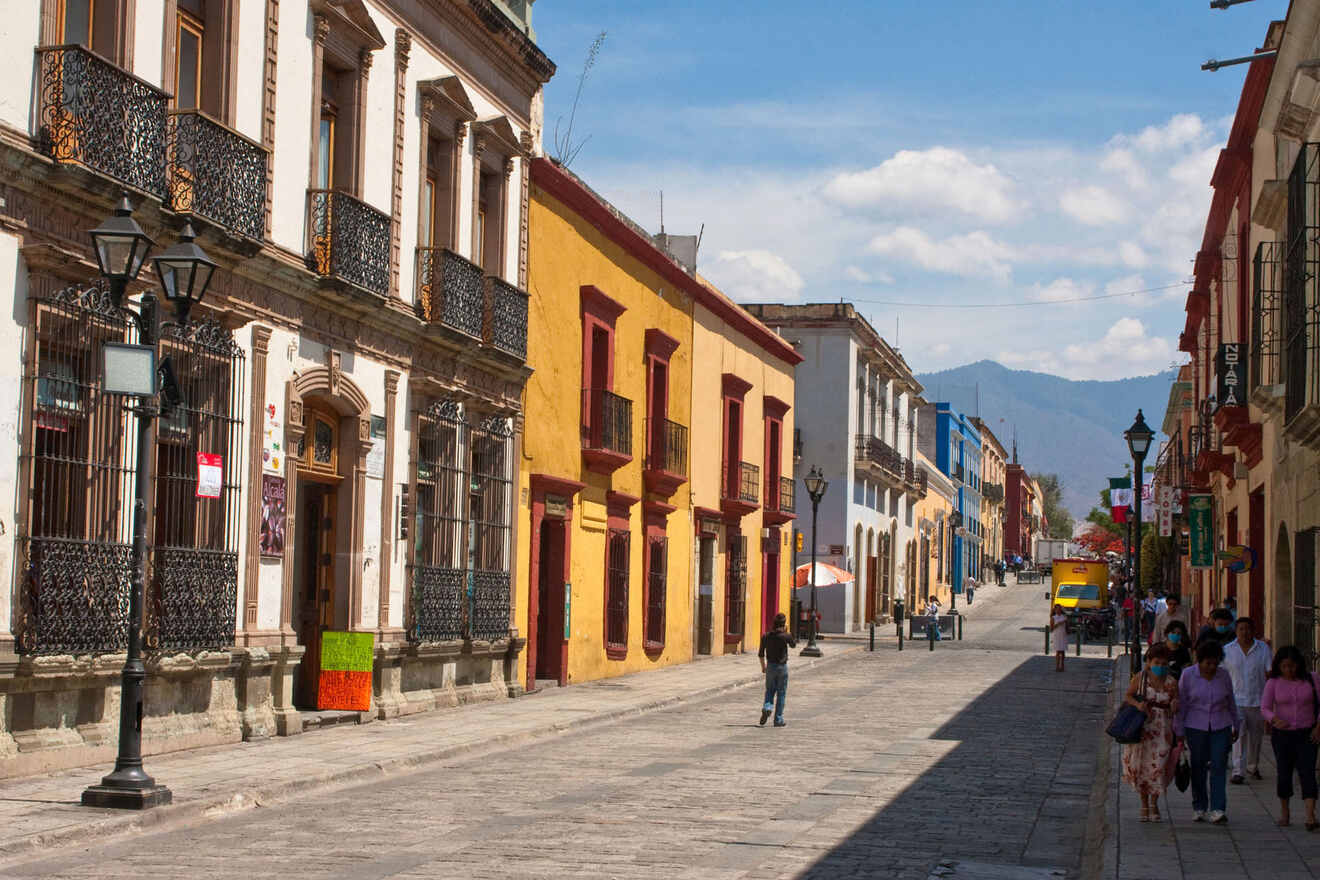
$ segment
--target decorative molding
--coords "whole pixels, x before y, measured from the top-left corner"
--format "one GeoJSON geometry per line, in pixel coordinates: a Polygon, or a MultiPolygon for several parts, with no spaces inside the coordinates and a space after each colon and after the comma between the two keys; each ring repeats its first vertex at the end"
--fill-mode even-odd
{"type": "Polygon", "coordinates": [[[255,323],[251,331],[252,358],[248,410],[248,440],[247,541],[244,574],[242,618],[238,627],[246,634],[258,629],[260,554],[259,549],[262,499],[260,487],[262,480],[262,458],[258,451],[262,449],[265,420],[267,365],[271,328],[255,323]]]}
{"type": "Polygon", "coordinates": [[[408,31],[398,27],[395,32],[395,74],[393,162],[391,188],[391,239],[389,296],[400,300],[400,266],[402,245],[401,238],[405,129],[406,115],[407,73],[412,38],[408,31]]]}

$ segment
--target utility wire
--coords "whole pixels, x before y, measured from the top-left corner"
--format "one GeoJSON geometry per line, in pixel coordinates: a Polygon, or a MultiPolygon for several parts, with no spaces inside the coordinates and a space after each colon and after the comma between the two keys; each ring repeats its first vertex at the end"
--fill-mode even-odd
{"type": "Polygon", "coordinates": [[[1095,301],[1134,296],[1186,286],[1189,282],[1180,282],[1166,285],[1125,292],[1073,298],[993,303],[953,303],[907,302],[850,298],[850,302],[872,305],[919,308],[973,309],[998,308],[1014,308],[1033,307],[1095,301]]]}

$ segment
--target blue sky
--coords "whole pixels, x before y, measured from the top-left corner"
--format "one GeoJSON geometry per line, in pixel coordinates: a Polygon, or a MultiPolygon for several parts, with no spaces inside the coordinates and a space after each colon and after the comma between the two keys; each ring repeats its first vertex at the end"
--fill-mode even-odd
{"type": "Polygon", "coordinates": [[[892,340],[918,372],[989,357],[1017,367],[1087,379],[1151,373],[1174,362],[1187,279],[1209,205],[1208,181],[1240,93],[1245,66],[1203,73],[1202,61],[1247,54],[1262,43],[1270,20],[1286,14],[1285,0],[1260,0],[1215,12],[1206,0],[1002,2],[727,2],[639,3],[622,0],[540,0],[534,11],[538,42],[560,67],[546,92],[545,149],[554,155],[556,122],[564,127],[587,49],[598,31],[608,35],[578,107],[573,140],[587,139],[571,168],[647,229],[659,228],[659,190],[664,189],[666,230],[693,234],[705,223],[698,269],[739,300],[852,301],[892,340]],[[1057,301],[1149,289],[1148,293],[1080,303],[1057,301]],[[930,308],[930,306],[1023,303],[1013,308],[930,308]]]}

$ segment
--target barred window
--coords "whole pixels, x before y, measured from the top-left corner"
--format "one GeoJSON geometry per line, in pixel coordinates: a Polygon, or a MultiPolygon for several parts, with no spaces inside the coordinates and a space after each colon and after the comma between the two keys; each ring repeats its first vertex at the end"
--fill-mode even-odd
{"type": "Polygon", "coordinates": [[[747,536],[732,534],[728,538],[726,573],[725,631],[727,640],[739,640],[744,634],[745,594],[747,575],[747,536]]]}
{"type": "Polygon", "coordinates": [[[606,647],[626,651],[627,647],[629,570],[630,550],[630,531],[622,529],[611,529],[608,534],[607,559],[606,608],[606,647]]]}
{"type": "Polygon", "coordinates": [[[667,537],[651,535],[647,540],[648,561],[647,568],[647,593],[645,603],[646,613],[644,629],[644,640],[646,647],[654,649],[663,648],[666,636],[667,557],[667,537]]]}

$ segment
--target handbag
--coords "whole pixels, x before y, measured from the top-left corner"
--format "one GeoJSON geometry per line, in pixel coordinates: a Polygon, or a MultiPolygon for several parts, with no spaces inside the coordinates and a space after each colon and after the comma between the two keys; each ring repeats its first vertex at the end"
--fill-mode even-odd
{"type": "MultiPolygon", "coordinates": [[[[1107,734],[1120,744],[1135,744],[1141,741],[1142,733],[1147,716],[1146,712],[1124,701],[1107,728],[1107,734]]],[[[1143,670],[1139,699],[1143,702],[1146,688],[1146,674],[1143,670]]]]}
{"type": "Polygon", "coordinates": [[[1174,778],[1174,784],[1180,792],[1186,792],[1190,784],[1191,777],[1190,762],[1187,752],[1185,748],[1181,748],[1175,769],[1174,778]]]}

